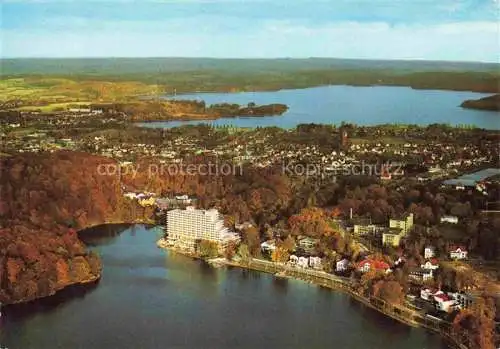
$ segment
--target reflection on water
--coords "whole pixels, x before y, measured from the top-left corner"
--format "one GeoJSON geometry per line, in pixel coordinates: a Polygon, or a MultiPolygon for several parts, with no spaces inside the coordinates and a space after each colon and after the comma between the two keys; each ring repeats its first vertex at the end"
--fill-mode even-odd
{"type": "Polygon", "coordinates": [[[116,237],[128,229],[132,233],[136,229],[134,225],[128,224],[107,224],[103,225],[100,225],[79,231],[78,234],[79,238],[86,244],[89,246],[94,246],[110,244],[114,243],[116,237]]]}
{"type": "Polygon", "coordinates": [[[16,322],[25,321],[39,313],[49,313],[53,311],[57,311],[58,308],[66,306],[70,302],[84,298],[98,287],[99,281],[85,285],[75,285],[64,289],[52,296],[32,301],[28,303],[12,305],[7,305],[2,307],[2,317],[10,322],[16,322]]]}
{"type": "Polygon", "coordinates": [[[286,294],[286,293],[288,289],[288,280],[284,278],[276,277],[275,276],[272,280],[272,284],[276,293],[281,294],[286,294]]]}
{"type": "Polygon", "coordinates": [[[298,281],[276,278],[271,275],[234,268],[212,268],[205,263],[157,248],[155,242],[164,233],[159,229],[148,229],[138,224],[135,228],[102,227],[103,234],[85,232],[86,239],[101,256],[104,264],[104,273],[100,282],[90,288],[69,288],[55,297],[21,306],[8,308],[3,318],[0,346],[11,348],[83,348],[216,348],[338,348],[431,349],[444,348],[440,339],[421,330],[407,327],[366,308],[343,294],[298,281]]]}

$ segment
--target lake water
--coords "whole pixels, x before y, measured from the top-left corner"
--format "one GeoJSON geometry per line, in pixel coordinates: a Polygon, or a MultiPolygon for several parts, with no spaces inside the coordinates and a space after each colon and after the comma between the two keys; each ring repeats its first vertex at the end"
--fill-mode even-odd
{"type": "MultiPolygon", "coordinates": [[[[282,103],[289,106],[289,110],[281,116],[255,117],[223,118],[212,121],[201,122],[216,125],[233,125],[241,127],[272,126],[278,126],[284,128],[294,128],[297,124],[306,123],[339,124],[344,121],[361,125],[373,125],[389,123],[396,123],[426,125],[434,123],[442,123],[455,125],[464,124],[473,124],[479,127],[489,129],[500,129],[500,113],[459,108],[463,100],[476,99],[489,95],[480,93],[436,90],[415,90],[408,87],[388,87],[384,86],[366,87],[342,86],[325,86],[313,88],[264,92],[222,93],[211,93],[189,94],[167,98],[200,100],[204,100],[208,104],[221,103],[225,102],[230,103],[246,104],[252,102],[259,104],[282,103]]],[[[166,128],[187,124],[197,124],[201,121],[165,122],[140,123],[143,127],[166,128]]]]}
{"type": "Polygon", "coordinates": [[[0,347],[12,349],[47,348],[81,349],[196,348],[271,348],[428,349],[446,348],[439,337],[420,329],[410,328],[361,305],[344,294],[298,281],[277,279],[271,275],[237,269],[215,269],[195,260],[158,249],[154,243],[162,233],[158,228],[148,229],[140,225],[127,228],[106,225],[84,233],[83,238],[102,256],[104,267],[103,279],[93,288],[72,288],[57,295],[29,305],[4,309],[1,327],[0,347]]]}

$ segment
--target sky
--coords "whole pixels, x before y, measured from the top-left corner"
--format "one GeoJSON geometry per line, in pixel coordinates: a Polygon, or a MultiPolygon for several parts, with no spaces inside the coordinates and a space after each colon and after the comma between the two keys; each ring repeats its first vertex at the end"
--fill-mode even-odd
{"type": "Polygon", "coordinates": [[[178,57],[265,58],[288,57],[293,58],[326,57],[370,59],[406,59],[499,62],[500,48],[500,31],[499,22],[500,0],[142,0],[138,1],[130,0],[62,0],[54,1],[32,0],[0,0],[1,12],[1,33],[0,57],[178,57]]]}

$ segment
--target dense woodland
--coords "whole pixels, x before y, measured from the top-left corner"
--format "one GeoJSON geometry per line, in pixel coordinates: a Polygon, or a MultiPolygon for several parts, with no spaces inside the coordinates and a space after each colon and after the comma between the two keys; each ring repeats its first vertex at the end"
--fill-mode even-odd
{"type": "Polygon", "coordinates": [[[160,85],[164,93],[207,91],[241,91],[274,90],[288,88],[303,88],[324,85],[343,85],[366,86],[374,85],[407,86],[423,89],[439,89],[484,92],[498,92],[498,65],[485,63],[464,63],[408,61],[388,61],[322,58],[298,59],[230,59],[184,58],[115,58],[105,59],[2,59],[2,78],[23,77],[27,78],[48,77],[77,79],[79,83],[91,80],[116,81],[133,81],[160,85]]]}
{"type": "Polygon", "coordinates": [[[128,210],[120,208],[121,197],[118,178],[98,175],[96,171],[98,164],[107,163],[111,160],[80,153],[61,152],[55,155],[28,155],[2,159],[0,165],[1,172],[0,197],[0,302],[5,303],[24,301],[51,294],[64,287],[76,283],[90,282],[99,278],[101,267],[99,257],[86,251],[85,247],[76,234],[76,229],[90,226],[108,221],[121,221],[120,213],[128,210]]]}

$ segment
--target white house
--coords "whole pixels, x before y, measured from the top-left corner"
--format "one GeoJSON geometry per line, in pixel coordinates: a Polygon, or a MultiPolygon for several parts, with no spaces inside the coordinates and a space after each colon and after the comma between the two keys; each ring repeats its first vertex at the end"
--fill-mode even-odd
{"type": "Polygon", "coordinates": [[[297,266],[301,267],[302,268],[307,268],[309,264],[309,261],[307,257],[299,257],[298,259],[297,266]]]}
{"type": "Polygon", "coordinates": [[[457,224],[458,222],[458,217],[456,216],[444,215],[446,216],[441,217],[440,220],[441,223],[446,223],[457,224]]]}
{"type": "Polygon", "coordinates": [[[345,258],[336,263],[336,271],[339,272],[343,272],[347,270],[349,266],[349,260],[345,258]]]}
{"type": "Polygon", "coordinates": [[[308,237],[299,237],[297,240],[298,247],[303,249],[307,251],[309,251],[313,250],[319,241],[319,239],[312,238],[308,237]]]}
{"type": "Polygon", "coordinates": [[[439,268],[439,264],[438,260],[434,259],[429,259],[431,260],[428,260],[423,264],[421,266],[422,269],[427,270],[435,270],[439,268]]]}
{"type": "Polygon", "coordinates": [[[468,252],[465,247],[461,246],[452,246],[449,250],[449,254],[451,259],[455,259],[460,260],[467,259],[468,253],[468,252]]]}
{"type": "Polygon", "coordinates": [[[457,306],[457,302],[453,299],[451,298],[447,295],[443,293],[435,295],[434,294],[434,299],[436,306],[437,311],[450,312],[457,306]]]}
{"type": "Polygon", "coordinates": [[[441,290],[428,288],[429,287],[425,287],[421,289],[420,293],[420,297],[425,300],[430,301],[431,301],[435,298],[433,297],[440,294],[445,294],[441,290]]]}
{"type": "Polygon", "coordinates": [[[428,246],[424,248],[424,258],[427,259],[431,258],[435,256],[435,248],[432,246],[428,246]]]}
{"type": "Polygon", "coordinates": [[[425,282],[433,279],[433,272],[432,270],[418,269],[410,272],[409,275],[410,278],[418,282],[425,282]]]}
{"type": "Polygon", "coordinates": [[[298,263],[299,258],[295,255],[291,255],[289,258],[289,263],[292,265],[297,265],[298,263]]]}
{"type": "Polygon", "coordinates": [[[261,244],[261,250],[266,252],[273,251],[276,249],[276,244],[274,240],[269,240],[262,243],[261,244]]]}
{"type": "Polygon", "coordinates": [[[314,269],[320,270],[323,268],[322,265],[322,261],[320,257],[309,257],[309,266],[314,269]]]}

